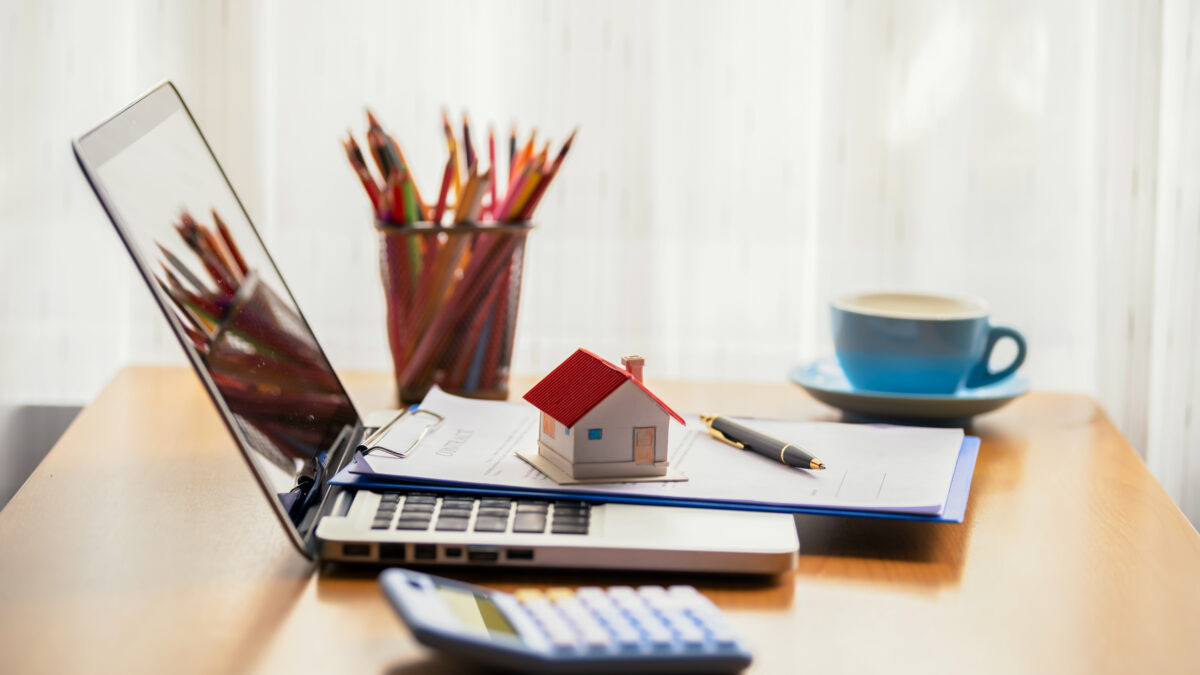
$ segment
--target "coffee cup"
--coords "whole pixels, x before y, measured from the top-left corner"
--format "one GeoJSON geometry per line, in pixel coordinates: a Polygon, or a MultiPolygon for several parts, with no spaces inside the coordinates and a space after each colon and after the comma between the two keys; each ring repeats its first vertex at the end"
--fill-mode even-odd
{"type": "Polygon", "coordinates": [[[931,394],[951,394],[962,388],[976,388],[997,382],[1012,375],[1026,359],[1025,338],[1015,329],[989,324],[989,307],[983,300],[968,296],[917,293],[877,292],[843,296],[832,302],[832,329],[837,358],[849,382],[857,389],[880,392],[931,394]],[[989,359],[995,346],[1004,337],[1016,342],[1017,353],[1010,365],[995,371],[989,368],[989,359]]]}

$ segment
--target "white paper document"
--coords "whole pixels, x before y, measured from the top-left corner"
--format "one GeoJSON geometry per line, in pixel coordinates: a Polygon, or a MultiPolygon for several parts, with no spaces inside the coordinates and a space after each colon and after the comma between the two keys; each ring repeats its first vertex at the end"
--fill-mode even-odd
{"type": "MultiPolygon", "coordinates": [[[[963,430],[818,422],[795,422],[743,419],[737,421],[771,436],[800,446],[826,463],[827,470],[814,471],[792,468],[759,454],[734,448],[711,437],[697,416],[685,416],[686,428],[671,421],[669,458],[671,469],[687,475],[687,482],[560,485],[515,455],[515,451],[536,449],[539,412],[527,403],[483,401],[452,396],[435,387],[420,406],[444,417],[403,459],[376,450],[366,455],[354,471],[399,479],[453,484],[675,500],[724,501],[737,503],[937,515],[944,508],[964,437],[963,430]]],[[[410,448],[415,425],[402,425],[376,442],[379,447],[410,448]]]]}

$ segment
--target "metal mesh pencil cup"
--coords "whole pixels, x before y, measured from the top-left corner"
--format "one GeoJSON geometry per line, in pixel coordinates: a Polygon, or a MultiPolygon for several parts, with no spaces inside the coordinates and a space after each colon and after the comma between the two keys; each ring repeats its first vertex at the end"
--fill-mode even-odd
{"type": "Polygon", "coordinates": [[[520,291],[526,237],[533,227],[527,223],[486,225],[466,224],[440,226],[425,222],[402,225],[376,220],[376,228],[380,237],[380,263],[387,310],[386,321],[399,401],[404,404],[419,402],[434,383],[451,393],[480,398],[506,399],[520,291]]]}

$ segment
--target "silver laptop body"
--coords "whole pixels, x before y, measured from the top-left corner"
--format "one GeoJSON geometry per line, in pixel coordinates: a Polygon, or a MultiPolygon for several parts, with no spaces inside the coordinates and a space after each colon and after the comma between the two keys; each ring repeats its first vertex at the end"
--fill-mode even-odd
{"type": "Polygon", "coordinates": [[[347,465],[367,430],[201,131],[173,84],[164,82],[73,142],[76,159],[289,536],[304,556],[334,561],[382,564],[601,568],[766,574],[791,569],[799,545],[791,515],[688,508],[546,500],[421,490],[414,491],[352,490],[329,483],[347,465]]]}

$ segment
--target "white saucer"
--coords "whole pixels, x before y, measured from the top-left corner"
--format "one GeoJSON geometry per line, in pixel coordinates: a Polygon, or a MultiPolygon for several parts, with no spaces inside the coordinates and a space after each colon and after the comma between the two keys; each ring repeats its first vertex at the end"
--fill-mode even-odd
{"type": "Polygon", "coordinates": [[[840,409],[854,418],[894,421],[912,421],[942,424],[965,421],[971,417],[997,409],[1029,390],[1029,380],[1018,374],[996,383],[982,387],[960,390],[952,394],[917,394],[893,393],[857,390],[848,382],[835,357],[827,357],[809,364],[795,367],[788,372],[789,379],[803,388],[816,399],[840,409]]]}

